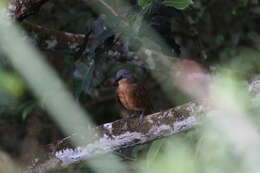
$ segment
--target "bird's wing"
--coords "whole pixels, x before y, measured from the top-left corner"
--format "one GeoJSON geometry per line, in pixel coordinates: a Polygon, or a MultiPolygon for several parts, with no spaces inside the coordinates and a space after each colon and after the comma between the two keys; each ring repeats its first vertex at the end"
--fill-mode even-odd
{"type": "Polygon", "coordinates": [[[139,84],[137,85],[135,86],[137,86],[135,94],[137,98],[140,98],[137,101],[150,113],[153,111],[153,108],[150,97],[150,93],[148,91],[143,85],[139,84]]]}
{"type": "Polygon", "coordinates": [[[140,84],[136,84],[136,86],[134,94],[136,97],[137,98],[138,98],[137,102],[145,107],[147,106],[145,105],[148,105],[150,100],[149,98],[149,94],[145,87],[144,86],[140,84]]]}

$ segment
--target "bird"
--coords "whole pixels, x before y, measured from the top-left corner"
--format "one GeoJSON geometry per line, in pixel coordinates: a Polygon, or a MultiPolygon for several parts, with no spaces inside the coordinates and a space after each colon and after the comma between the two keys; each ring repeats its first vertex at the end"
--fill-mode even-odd
{"type": "MultiPolygon", "coordinates": [[[[132,73],[125,69],[121,69],[117,71],[115,81],[117,82],[116,97],[117,101],[121,104],[123,108],[129,112],[140,112],[141,114],[140,113],[139,123],[142,123],[144,115],[144,114],[149,113],[151,113],[152,109],[152,105],[151,103],[150,96],[147,90],[143,85],[132,73]]],[[[132,116],[130,115],[129,115],[125,118],[129,118],[132,116]]]]}

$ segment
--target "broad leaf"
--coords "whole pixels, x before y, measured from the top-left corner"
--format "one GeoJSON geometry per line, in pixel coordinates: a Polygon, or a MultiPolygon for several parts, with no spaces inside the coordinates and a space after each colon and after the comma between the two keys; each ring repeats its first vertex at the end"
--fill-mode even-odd
{"type": "Polygon", "coordinates": [[[151,0],[138,0],[138,5],[144,8],[148,7],[149,6],[150,6],[153,1],[151,0]]]}
{"type": "Polygon", "coordinates": [[[161,3],[167,6],[172,7],[179,9],[183,9],[192,4],[194,2],[191,0],[166,0],[161,3]]]}

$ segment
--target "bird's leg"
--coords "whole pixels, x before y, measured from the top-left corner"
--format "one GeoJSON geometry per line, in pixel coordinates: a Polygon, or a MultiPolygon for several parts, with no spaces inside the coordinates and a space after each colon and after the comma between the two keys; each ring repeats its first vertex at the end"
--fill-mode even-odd
{"type": "Polygon", "coordinates": [[[145,110],[141,111],[141,112],[140,116],[138,120],[139,125],[141,125],[143,123],[144,119],[144,114],[145,110]]]}
{"type": "Polygon", "coordinates": [[[131,117],[135,117],[136,115],[136,111],[130,111],[129,115],[129,119],[131,117]]]}
{"type": "Polygon", "coordinates": [[[122,129],[126,130],[127,128],[127,120],[131,117],[128,116],[126,117],[124,117],[123,120],[123,125],[122,129]]]}
{"type": "Polygon", "coordinates": [[[130,119],[133,115],[133,111],[128,110],[128,115],[127,115],[122,118],[123,120],[123,125],[122,129],[126,130],[127,128],[127,123],[128,119],[130,119]]]}

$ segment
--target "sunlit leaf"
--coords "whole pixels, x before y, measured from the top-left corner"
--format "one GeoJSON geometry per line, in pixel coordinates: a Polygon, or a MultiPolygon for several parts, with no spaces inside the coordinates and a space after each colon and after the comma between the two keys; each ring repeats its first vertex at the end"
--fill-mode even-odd
{"type": "Polygon", "coordinates": [[[168,0],[164,1],[161,3],[167,6],[173,7],[179,9],[183,9],[192,4],[194,2],[191,0],[168,0]]]}
{"type": "Polygon", "coordinates": [[[16,76],[12,74],[4,72],[1,72],[0,75],[0,89],[1,89],[8,92],[9,93],[15,96],[21,96],[23,94],[24,86],[23,82],[16,76]]]}
{"type": "Polygon", "coordinates": [[[145,8],[151,5],[152,1],[153,0],[138,0],[138,5],[145,8]]]}
{"type": "Polygon", "coordinates": [[[7,3],[7,1],[5,0],[0,0],[0,9],[6,7],[7,3]]]}

